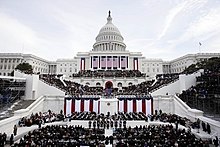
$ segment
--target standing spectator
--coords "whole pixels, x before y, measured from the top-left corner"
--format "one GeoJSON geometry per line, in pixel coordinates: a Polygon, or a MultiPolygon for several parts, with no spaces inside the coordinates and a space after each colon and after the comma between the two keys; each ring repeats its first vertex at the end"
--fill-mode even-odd
{"type": "Polygon", "coordinates": [[[4,131],[3,136],[3,144],[6,144],[7,135],[4,131]]]}
{"type": "Polygon", "coordinates": [[[216,137],[213,141],[214,145],[217,147],[218,147],[219,143],[218,137],[216,135],[216,137]]]}
{"type": "Polygon", "coordinates": [[[207,123],[207,131],[209,135],[211,133],[211,129],[209,123],[207,123]]]}
{"type": "Polygon", "coordinates": [[[202,128],[205,133],[206,131],[206,126],[204,122],[202,120],[202,128]]]}
{"type": "Polygon", "coordinates": [[[13,133],[15,137],[17,134],[17,127],[18,126],[14,125],[14,128],[13,133]]]}
{"type": "Polygon", "coordinates": [[[38,128],[41,128],[42,122],[41,118],[38,123],[38,128]]]}
{"type": "Polygon", "coordinates": [[[11,134],[10,140],[10,144],[11,146],[14,142],[14,136],[15,135],[11,134]]]}
{"type": "Polygon", "coordinates": [[[176,132],[178,129],[178,122],[179,124],[178,119],[175,123],[176,127],[176,132]]]}

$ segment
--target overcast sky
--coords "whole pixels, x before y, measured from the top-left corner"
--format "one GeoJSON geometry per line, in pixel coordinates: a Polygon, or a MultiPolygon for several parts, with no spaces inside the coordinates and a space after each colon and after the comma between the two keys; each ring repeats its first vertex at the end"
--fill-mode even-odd
{"type": "Polygon", "coordinates": [[[110,9],[114,25],[117,26],[121,33],[127,46],[127,50],[135,52],[142,52],[146,58],[160,58],[164,60],[171,60],[189,53],[208,52],[216,52],[220,53],[220,0],[64,0],[0,0],[0,52],[15,52],[30,53],[48,60],[55,60],[59,58],[73,58],[77,52],[87,51],[91,50],[100,29],[106,24],[108,12],[110,9]],[[198,45],[201,41],[201,46],[198,45]]]}

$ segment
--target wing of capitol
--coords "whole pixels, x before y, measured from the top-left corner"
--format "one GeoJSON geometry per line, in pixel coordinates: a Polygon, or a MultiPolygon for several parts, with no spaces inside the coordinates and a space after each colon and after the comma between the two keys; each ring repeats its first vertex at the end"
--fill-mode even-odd
{"type": "Polygon", "coordinates": [[[40,146],[185,146],[218,145],[218,140],[220,132],[220,93],[219,89],[220,85],[219,63],[220,53],[206,53],[188,54],[170,61],[164,61],[161,59],[148,59],[143,56],[141,52],[131,52],[126,49],[126,45],[122,36],[119,30],[112,22],[111,12],[109,11],[107,18],[107,22],[100,30],[95,39],[96,40],[91,51],[85,52],[78,52],[74,58],[70,59],[58,59],[55,61],[49,61],[31,54],[15,53],[0,53],[0,143],[0,147],[9,144],[12,146],[23,146],[27,145],[40,146]],[[22,63],[28,63],[33,69],[32,73],[23,72],[15,68],[22,63]]]}

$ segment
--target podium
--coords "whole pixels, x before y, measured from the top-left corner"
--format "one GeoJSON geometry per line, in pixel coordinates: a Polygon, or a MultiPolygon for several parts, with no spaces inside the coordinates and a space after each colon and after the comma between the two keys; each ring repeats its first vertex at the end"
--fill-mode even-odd
{"type": "Polygon", "coordinates": [[[118,112],[118,99],[114,97],[115,98],[100,98],[100,113],[106,114],[107,115],[109,111],[110,115],[112,115],[118,112]]]}

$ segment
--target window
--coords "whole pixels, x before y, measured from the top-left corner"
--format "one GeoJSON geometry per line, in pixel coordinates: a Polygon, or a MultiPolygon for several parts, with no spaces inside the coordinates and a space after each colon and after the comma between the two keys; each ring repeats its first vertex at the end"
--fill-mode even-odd
{"type": "Polygon", "coordinates": [[[100,86],[102,85],[98,82],[97,81],[96,86],[100,86]]]}
{"type": "Polygon", "coordinates": [[[62,72],[62,69],[60,69],[60,72],[62,72]]]}
{"type": "Polygon", "coordinates": [[[118,87],[122,87],[122,83],[120,81],[117,85],[118,87]]]}

